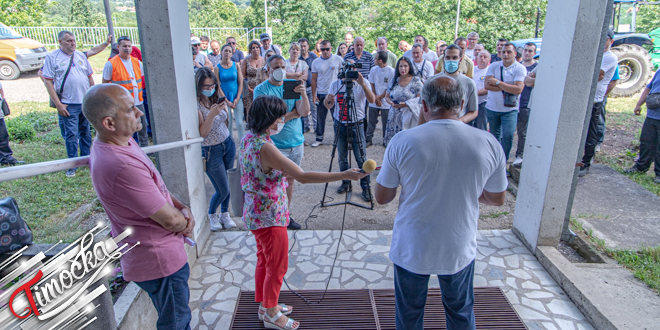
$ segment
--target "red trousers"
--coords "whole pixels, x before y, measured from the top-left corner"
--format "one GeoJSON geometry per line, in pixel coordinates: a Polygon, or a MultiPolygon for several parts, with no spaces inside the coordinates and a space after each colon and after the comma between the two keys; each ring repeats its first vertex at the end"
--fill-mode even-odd
{"type": "Polygon", "coordinates": [[[255,302],[261,302],[263,307],[270,308],[277,306],[284,275],[286,274],[288,267],[288,238],[287,227],[270,227],[257,230],[252,230],[256,240],[257,248],[257,262],[255,272],[255,302]]]}

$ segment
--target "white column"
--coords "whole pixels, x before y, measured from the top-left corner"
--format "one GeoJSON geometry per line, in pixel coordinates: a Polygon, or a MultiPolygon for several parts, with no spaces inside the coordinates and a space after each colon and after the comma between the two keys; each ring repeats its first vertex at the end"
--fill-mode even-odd
{"type": "MultiPolygon", "coordinates": [[[[164,143],[199,137],[198,118],[196,107],[196,90],[193,71],[187,1],[167,0],[158,1],[136,0],[136,9],[147,88],[148,100],[154,143],[164,143]]],[[[203,245],[209,234],[209,228],[206,218],[208,205],[206,196],[200,144],[157,153],[158,167],[169,190],[183,202],[190,206],[197,223],[194,232],[199,254],[203,245]]],[[[194,249],[188,249],[192,261],[197,256],[190,253],[194,249]]]]}
{"type": "Polygon", "coordinates": [[[601,61],[606,28],[610,22],[604,18],[611,15],[612,0],[554,0],[548,2],[541,57],[532,101],[525,148],[524,164],[522,169],[514,216],[513,230],[533,252],[537,245],[558,245],[564,220],[573,198],[571,190],[576,177],[576,160],[581,156],[585,122],[590,115],[593,102],[594,88],[601,61]]]}

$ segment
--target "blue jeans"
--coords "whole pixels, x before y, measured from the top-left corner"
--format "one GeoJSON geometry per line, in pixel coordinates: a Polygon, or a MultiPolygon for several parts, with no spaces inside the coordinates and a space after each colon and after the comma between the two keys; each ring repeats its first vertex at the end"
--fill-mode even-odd
{"type": "Polygon", "coordinates": [[[229,130],[231,135],[232,129],[232,118],[234,118],[236,127],[237,128],[238,136],[239,141],[241,141],[245,133],[244,114],[244,105],[241,97],[236,108],[229,112],[229,119],[228,117],[229,125],[229,130]],[[233,116],[232,114],[233,111],[233,116]]]}
{"type": "MultiPolygon", "coordinates": [[[[397,330],[424,330],[424,309],[427,298],[429,275],[421,275],[413,273],[394,264],[395,300],[395,321],[397,330]]],[[[447,329],[476,329],[475,317],[473,308],[474,304],[473,284],[474,264],[474,259],[470,264],[456,274],[450,275],[438,275],[442,296],[442,300],[445,311],[447,329]]]]}
{"type": "Polygon", "coordinates": [[[60,129],[63,129],[66,149],[68,158],[78,157],[78,149],[80,146],[80,156],[86,156],[90,154],[91,142],[90,124],[83,114],[81,104],[67,104],[67,110],[71,116],[67,117],[64,117],[60,115],[59,118],[61,124],[60,129]]]}
{"type": "Polygon", "coordinates": [[[487,114],[488,112],[485,106],[487,102],[483,102],[478,105],[478,113],[477,118],[476,118],[469,123],[469,125],[482,130],[487,130],[488,118],[487,114]]]}
{"type": "Polygon", "coordinates": [[[512,147],[514,133],[516,129],[518,109],[507,112],[498,112],[487,110],[488,122],[490,126],[490,131],[500,143],[504,151],[505,159],[508,160],[509,154],[512,147]]]}
{"type": "Polygon", "coordinates": [[[230,136],[224,142],[211,146],[206,146],[202,147],[202,154],[206,161],[206,173],[214,187],[215,191],[211,199],[208,214],[215,214],[219,205],[222,213],[228,212],[228,208],[230,197],[230,193],[227,175],[227,170],[233,168],[236,151],[235,143],[230,136]]]}
{"type": "Polygon", "coordinates": [[[188,284],[190,273],[189,266],[187,262],[180,270],[169,276],[162,278],[141,282],[135,282],[139,287],[148,293],[158,313],[158,320],[156,326],[158,330],[190,330],[191,312],[189,305],[189,300],[190,294],[188,284]]]}
{"type": "Polygon", "coordinates": [[[317,94],[317,97],[320,101],[318,105],[316,106],[317,116],[315,128],[316,140],[320,142],[323,141],[324,136],[325,124],[326,118],[329,110],[325,106],[323,102],[327,94],[317,94]]]}
{"type": "MultiPolygon", "coordinates": [[[[361,169],[365,159],[366,151],[366,147],[363,122],[361,121],[357,124],[340,124],[338,120],[334,120],[334,126],[337,137],[337,141],[338,159],[340,170],[344,171],[349,169],[348,158],[348,147],[347,134],[350,129],[351,143],[357,167],[361,169]],[[357,134],[360,134],[359,140],[357,134]]],[[[363,190],[369,189],[370,181],[370,176],[366,176],[360,180],[360,184],[363,190]]],[[[343,182],[350,183],[350,180],[343,180],[343,182]]]]}

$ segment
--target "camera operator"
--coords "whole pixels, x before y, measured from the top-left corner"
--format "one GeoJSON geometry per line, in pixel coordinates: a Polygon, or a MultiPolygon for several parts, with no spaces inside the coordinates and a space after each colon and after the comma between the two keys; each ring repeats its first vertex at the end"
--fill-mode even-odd
{"type": "MultiPolygon", "coordinates": [[[[300,166],[304,153],[304,141],[303,130],[300,118],[309,115],[310,111],[309,102],[304,81],[300,81],[300,84],[294,88],[294,92],[300,93],[301,98],[297,99],[284,99],[284,101],[287,106],[287,112],[284,118],[284,123],[282,128],[278,127],[278,133],[271,133],[271,138],[279,151],[297,165],[300,166]]],[[[286,63],[284,58],[280,55],[272,55],[268,60],[266,66],[268,72],[269,78],[254,88],[253,99],[263,95],[271,95],[283,99],[284,89],[284,84],[286,73],[286,63]]],[[[294,179],[289,177],[286,191],[289,205],[291,204],[294,184],[294,179]]],[[[301,229],[301,225],[296,223],[291,216],[288,229],[295,230],[301,229]]]]}
{"type": "MultiPolygon", "coordinates": [[[[370,87],[370,82],[363,77],[361,73],[347,69],[355,66],[344,61],[344,69],[340,73],[339,80],[332,82],[329,89],[329,94],[325,97],[324,104],[327,109],[333,108],[334,127],[336,133],[337,149],[339,153],[338,160],[341,172],[349,169],[348,158],[348,135],[352,135],[352,147],[357,165],[361,169],[365,158],[366,148],[363,119],[365,118],[365,106],[367,102],[374,103],[376,98],[370,87]],[[349,108],[346,102],[346,85],[353,85],[354,81],[356,83],[353,87],[354,102],[353,103],[354,108],[349,108]]],[[[360,180],[360,184],[362,188],[362,199],[369,202],[373,199],[369,189],[370,181],[368,175],[360,180]]],[[[349,180],[344,180],[341,186],[337,189],[337,193],[341,194],[352,190],[351,184],[349,180]]]]}

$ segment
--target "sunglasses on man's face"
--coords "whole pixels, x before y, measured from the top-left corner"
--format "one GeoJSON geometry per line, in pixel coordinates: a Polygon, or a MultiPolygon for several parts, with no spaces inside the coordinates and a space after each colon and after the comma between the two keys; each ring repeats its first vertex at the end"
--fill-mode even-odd
{"type": "Polygon", "coordinates": [[[235,42],[229,42],[228,44],[234,45],[237,43],[235,42]]]}
{"type": "Polygon", "coordinates": [[[323,51],[329,51],[332,49],[330,48],[320,48],[322,52],[323,51]]]}
{"type": "Polygon", "coordinates": [[[192,45],[192,47],[200,47],[200,45],[199,44],[196,44],[192,45]]]}

